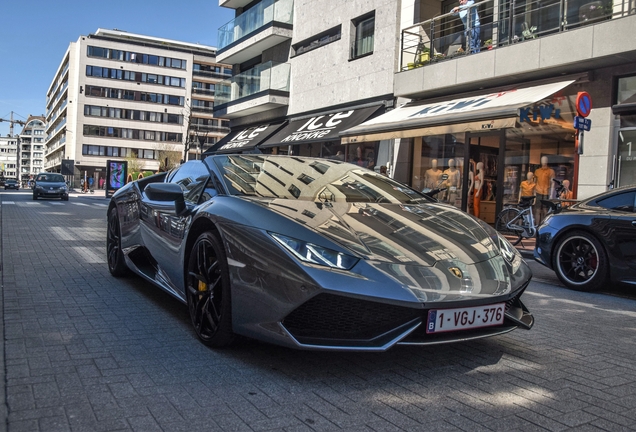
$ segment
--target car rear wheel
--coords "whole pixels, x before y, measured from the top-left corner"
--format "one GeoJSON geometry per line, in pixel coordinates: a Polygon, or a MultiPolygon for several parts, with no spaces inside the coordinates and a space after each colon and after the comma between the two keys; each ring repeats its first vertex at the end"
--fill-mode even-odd
{"type": "Polygon", "coordinates": [[[554,261],[554,267],[557,275],[563,284],[572,289],[582,291],[594,291],[599,289],[605,281],[608,270],[608,259],[603,247],[595,237],[583,231],[570,232],[558,242],[555,248],[554,261]]]}
{"type": "Polygon", "coordinates": [[[121,235],[119,219],[117,210],[114,206],[108,213],[107,244],[106,244],[108,268],[111,274],[116,277],[124,276],[129,273],[121,247],[121,235]]]}
{"type": "Polygon", "coordinates": [[[501,211],[496,221],[495,228],[496,230],[509,240],[512,245],[516,245],[522,240],[521,231],[521,226],[523,219],[519,217],[520,211],[514,208],[509,208],[501,211]],[[519,230],[510,229],[511,226],[518,226],[519,230]]]}
{"type": "Polygon", "coordinates": [[[226,256],[218,236],[211,232],[205,232],[198,237],[191,251],[188,266],[186,293],[188,308],[193,326],[198,337],[205,345],[216,347],[226,346],[232,342],[233,338],[231,319],[231,305],[229,277],[229,273],[226,256]]]}

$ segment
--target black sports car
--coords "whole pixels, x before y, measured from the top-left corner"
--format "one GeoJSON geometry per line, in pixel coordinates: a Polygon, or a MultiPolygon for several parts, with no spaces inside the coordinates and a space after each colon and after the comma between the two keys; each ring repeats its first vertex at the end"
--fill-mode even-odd
{"type": "Polygon", "coordinates": [[[566,208],[556,214],[548,215],[537,231],[537,239],[534,255],[536,260],[554,270],[563,284],[572,289],[584,291],[592,291],[600,288],[611,281],[636,284],[636,187],[632,186],[611,190],[566,208]]]}
{"type": "Polygon", "coordinates": [[[520,299],[532,276],[528,266],[512,246],[488,226],[453,207],[442,204],[387,177],[355,165],[324,159],[260,155],[220,155],[186,163],[175,170],[129,183],[115,193],[108,209],[107,259],[110,272],[117,277],[131,270],[186,303],[196,333],[202,342],[215,347],[229,344],[235,333],[286,346],[309,349],[383,351],[397,344],[433,344],[478,338],[505,333],[519,327],[530,329],[534,320],[520,299]]]}

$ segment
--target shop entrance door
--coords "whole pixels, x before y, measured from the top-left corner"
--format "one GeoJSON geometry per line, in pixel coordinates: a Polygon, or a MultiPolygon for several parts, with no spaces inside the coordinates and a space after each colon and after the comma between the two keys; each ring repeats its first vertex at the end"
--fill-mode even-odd
{"type": "Polygon", "coordinates": [[[469,191],[465,200],[467,212],[490,224],[494,224],[497,215],[502,208],[503,194],[503,174],[504,162],[503,158],[505,146],[505,134],[503,130],[485,133],[466,133],[466,150],[469,157],[469,162],[465,168],[465,175],[466,183],[463,189],[469,191]]]}
{"type": "Polygon", "coordinates": [[[618,134],[618,150],[615,179],[615,187],[631,185],[636,184],[636,129],[621,129],[618,134]]]}

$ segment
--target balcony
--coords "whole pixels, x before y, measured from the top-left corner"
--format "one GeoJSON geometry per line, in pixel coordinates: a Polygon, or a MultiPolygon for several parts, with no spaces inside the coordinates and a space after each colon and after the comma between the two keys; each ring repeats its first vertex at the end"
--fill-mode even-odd
{"type": "Polygon", "coordinates": [[[217,87],[214,112],[215,116],[230,119],[258,113],[289,105],[290,74],[291,65],[287,63],[266,62],[233,77],[222,85],[217,87]]]}
{"type": "Polygon", "coordinates": [[[246,6],[247,5],[252,2],[250,1],[252,0],[219,0],[219,6],[222,7],[230,8],[235,9],[246,6]]]}
{"type": "Polygon", "coordinates": [[[215,90],[213,89],[208,89],[193,87],[192,92],[194,94],[200,95],[215,96],[215,90]]]}
{"type": "Polygon", "coordinates": [[[445,14],[404,29],[401,38],[401,65],[394,81],[394,94],[399,97],[418,98],[439,96],[549,77],[558,74],[571,74],[632,61],[636,56],[636,39],[621,37],[636,26],[636,14],[628,9],[629,0],[553,0],[549,1],[531,0],[523,3],[519,0],[500,1],[488,0],[474,5],[478,12],[480,23],[476,47],[471,53],[471,20],[467,20],[468,32],[457,14],[445,14]]]}
{"type": "Polygon", "coordinates": [[[249,9],[244,13],[220,28],[218,32],[218,47],[216,61],[231,64],[240,64],[259,55],[264,51],[292,38],[293,10],[293,0],[263,0],[255,6],[249,9]]]}

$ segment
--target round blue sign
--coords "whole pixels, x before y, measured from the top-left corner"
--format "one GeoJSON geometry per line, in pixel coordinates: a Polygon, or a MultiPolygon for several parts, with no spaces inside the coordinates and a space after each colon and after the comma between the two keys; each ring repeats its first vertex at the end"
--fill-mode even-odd
{"type": "Polygon", "coordinates": [[[579,115],[583,117],[587,117],[590,113],[592,108],[592,100],[590,95],[586,92],[579,92],[576,99],[576,108],[579,115]]]}

